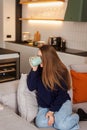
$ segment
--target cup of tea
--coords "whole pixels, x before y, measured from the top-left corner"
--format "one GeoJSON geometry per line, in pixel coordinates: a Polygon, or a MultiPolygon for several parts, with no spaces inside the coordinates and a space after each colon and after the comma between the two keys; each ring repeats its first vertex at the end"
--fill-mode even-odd
{"type": "Polygon", "coordinates": [[[41,64],[42,62],[42,60],[40,56],[32,56],[34,57],[29,57],[29,61],[30,65],[34,67],[35,66],[37,66],[41,64]]]}

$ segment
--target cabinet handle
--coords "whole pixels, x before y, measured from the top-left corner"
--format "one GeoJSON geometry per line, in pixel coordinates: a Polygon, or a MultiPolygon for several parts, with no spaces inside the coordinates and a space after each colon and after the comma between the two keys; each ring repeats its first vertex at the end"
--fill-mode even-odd
{"type": "Polygon", "coordinates": [[[10,19],[10,17],[5,17],[8,19],[10,19]]]}

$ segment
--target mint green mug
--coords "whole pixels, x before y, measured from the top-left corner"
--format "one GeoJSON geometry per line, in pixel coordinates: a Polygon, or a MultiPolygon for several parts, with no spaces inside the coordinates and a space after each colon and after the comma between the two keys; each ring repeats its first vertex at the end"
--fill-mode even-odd
{"type": "Polygon", "coordinates": [[[29,61],[30,65],[34,67],[35,66],[37,66],[41,64],[42,62],[42,60],[40,56],[32,56],[34,57],[29,57],[29,61]]]}

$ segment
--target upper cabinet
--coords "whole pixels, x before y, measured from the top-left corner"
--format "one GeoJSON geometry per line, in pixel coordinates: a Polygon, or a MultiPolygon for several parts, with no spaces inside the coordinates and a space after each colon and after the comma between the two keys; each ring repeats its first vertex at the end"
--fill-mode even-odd
{"type": "Polygon", "coordinates": [[[0,30],[0,41],[2,37],[3,42],[4,41],[12,41],[19,40],[21,37],[21,33],[20,35],[21,29],[21,24],[19,20],[19,19],[21,16],[21,9],[20,11],[21,5],[19,4],[19,0],[3,0],[3,1],[1,0],[0,3],[1,4],[2,1],[2,5],[0,5],[1,8],[0,7],[0,12],[2,12],[0,16],[1,17],[2,15],[2,18],[0,20],[0,26],[1,24],[0,28],[1,28],[2,28],[2,31],[1,30],[1,29],[0,30]],[[2,34],[1,36],[1,32],[3,33],[2,34]]]}
{"type": "Polygon", "coordinates": [[[68,0],[68,5],[66,11],[64,20],[67,21],[79,21],[86,22],[87,20],[87,0],[68,0]]]}
{"type": "Polygon", "coordinates": [[[15,39],[15,31],[16,25],[15,21],[16,17],[15,15],[16,9],[15,10],[16,5],[16,1],[14,0],[3,0],[3,41],[14,41],[15,39]]]}

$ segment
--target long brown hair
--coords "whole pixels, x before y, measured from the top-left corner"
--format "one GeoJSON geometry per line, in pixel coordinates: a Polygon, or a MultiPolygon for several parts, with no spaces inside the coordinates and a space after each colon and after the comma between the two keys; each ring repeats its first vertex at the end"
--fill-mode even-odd
{"type": "Polygon", "coordinates": [[[71,85],[69,73],[67,69],[58,56],[55,49],[53,49],[55,48],[49,45],[44,45],[39,48],[42,54],[42,60],[43,66],[42,77],[43,85],[44,83],[45,87],[49,87],[52,91],[53,90],[55,89],[54,85],[57,84],[58,86],[64,88],[61,86],[61,82],[59,81],[63,80],[64,80],[64,81],[67,86],[67,90],[69,90],[71,87],[71,85]]]}

